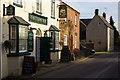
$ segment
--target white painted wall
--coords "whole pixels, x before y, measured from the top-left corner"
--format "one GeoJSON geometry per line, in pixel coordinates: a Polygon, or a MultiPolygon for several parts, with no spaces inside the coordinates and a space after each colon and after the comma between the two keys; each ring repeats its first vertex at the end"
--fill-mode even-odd
{"type": "MultiPolygon", "coordinates": [[[[9,26],[7,22],[12,16],[4,16],[3,18],[3,5],[4,3],[6,7],[11,4],[12,5],[15,6],[15,16],[17,16],[21,17],[25,20],[29,22],[31,25],[29,26],[37,29],[40,28],[42,32],[42,36],[44,36],[44,30],[48,30],[51,25],[53,25],[59,28],[59,21],[57,21],[59,13],[59,8],[60,7],[56,6],[60,4],[59,0],[56,0],[55,7],[55,19],[52,19],[51,16],[51,0],[42,0],[42,16],[48,17],[48,25],[45,25],[32,22],[29,21],[29,13],[33,13],[32,12],[36,13],[36,3],[35,1],[37,0],[22,0],[23,2],[23,8],[18,7],[14,5],[13,5],[13,1],[15,0],[0,0],[1,1],[0,4],[0,55],[2,58],[2,68],[1,68],[2,70],[1,75],[2,73],[2,78],[7,77],[10,73],[11,75],[13,70],[14,71],[13,69],[17,69],[16,68],[12,68],[13,66],[12,67],[10,66],[12,65],[8,65],[8,61],[9,63],[10,64],[10,61],[7,60],[14,60],[12,59],[10,58],[8,59],[6,52],[2,49],[2,44],[4,41],[9,39],[9,29],[8,25],[9,26]],[[9,66],[9,71],[8,69],[9,66]]],[[[36,31],[32,31],[34,32],[34,51],[32,52],[32,56],[33,56],[37,57],[35,56],[36,54],[36,48],[35,50],[36,45],[35,44],[36,40],[35,36],[36,38],[36,31]]],[[[22,64],[22,60],[18,60],[19,65],[21,65],[22,64]]],[[[18,71],[18,75],[20,74],[18,71]]],[[[15,61],[16,58],[14,58],[15,61]]],[[[21,59],[20,57],[19,59],[21,59]]],[[[13,64],[12,62],[11,64],[13,64]]],[[[15,74],[17,74],[16,72],[15,74]]]]}

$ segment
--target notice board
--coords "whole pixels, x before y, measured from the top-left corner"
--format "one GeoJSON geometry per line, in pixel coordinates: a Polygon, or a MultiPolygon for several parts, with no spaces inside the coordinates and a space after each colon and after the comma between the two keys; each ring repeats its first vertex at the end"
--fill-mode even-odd
{"type": "Polygon", "coordinates": [[[25,56],[24,59],[23,63],[23,67],[22,71],[23,69],[22,73],[25,74],[32,74],[36,72],[35,65],[35,61],[33,56],[25,56]]]}

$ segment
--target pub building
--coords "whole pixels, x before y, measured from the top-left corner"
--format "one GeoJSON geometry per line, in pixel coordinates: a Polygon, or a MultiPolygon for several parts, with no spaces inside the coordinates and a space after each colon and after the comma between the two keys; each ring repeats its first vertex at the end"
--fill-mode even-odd
{"type": "Polygon", "coordinates": [[[31,1],[25,0],[2,0],[0,3],[1,4],[0,9],[1,9],[0,16],[1,20],[0,24],[1,26],[0,27],[2,38],[2,57],[1,55],[2,60],[1,67],[2,65],[1,72],[1,78],[4,78],[8,76],[20,76],[24,74],[22,73],[29,73],[31,74],[35,72],[36,71],[31,71],[29,70],[34,70],[36,69],[32,69],[36,66],[31,65],[33,66],[33,68],[29,67],[26,64],[27,60],[29,65],[33,64],[29,62],[41,62],[49,63],[49,61],[55,62],[59,60],[60,59],[59,46],[59,35],[60,37],[59,31],[60,33],[59,26],[59,7],[58,5],[60,4],[59,0],[29,0],[31,1]],[[10,44],[10,40],[12,42],[12,46],[8,49],[7,50],[4,48],[4,44],[7,40],[10,44]]]}

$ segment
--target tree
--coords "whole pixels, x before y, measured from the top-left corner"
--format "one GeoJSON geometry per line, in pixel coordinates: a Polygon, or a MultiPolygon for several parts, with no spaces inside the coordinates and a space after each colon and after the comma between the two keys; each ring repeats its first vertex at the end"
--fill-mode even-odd
{"type": "Polygon", "coordinates": [[[119,35],[119,33],[114,25],[115,21],[114,23],[112,16],[110,16],[110,24],[114,29],[114,42],[116,45],[116,40],[118,39],[119,35]]]}
{"type": "Polygon", "coordinates": [[[71,20],[66,21],[68,22],[62,21],[61,20],[61,24],[60,28],[62,33],[61,35],[61,39],[63,42],[64,38],[64,34],[68,34],[68,44],[70,49],[71,43],[71,37],[73,29],[73,24],[71,20]]]}

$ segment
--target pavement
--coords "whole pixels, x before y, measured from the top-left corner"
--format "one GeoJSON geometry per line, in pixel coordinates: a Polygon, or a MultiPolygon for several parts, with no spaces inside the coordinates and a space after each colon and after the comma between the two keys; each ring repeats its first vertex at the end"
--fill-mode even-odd
{"type": "Polygon", "coordinates": [[[48,73],[58,70],[62,69],[68,66],[71,66],[72,64],[81,62],[86,60],[90,57],[93,57],[91,56],[88,57],[82,58],[81,58],[74,61],[66,62],[62,63],[58,62],[59,63],[45,64],[41,64],[39,69],[37,70],[35,74],[31,75],[26,75],[19,77],[22,78],[33,78],[37,76],[41,76],[47,73],[48,73]]]}
{"type": "Polygon", "coordinates": [[[58,62],[50,64],[40,64],[40,68],[38,68],[35,74],[29,75],[25,75],[17,77],[9,77],[5,79],[2,80],[15,80],[18,79],[16,80],[20,79],[18,80],[25,79],[31,78],[29,79],[39,76],[41,76],[47,73],[47,74],[54,71],[62,69],[68,66],[72,66],[70,65],[81,62],[87,60],[89,58],[91,58],[95,55],[91,55],[91,56],[77,59],[74,61],[66,62],[62,63],[58,62]]]}

